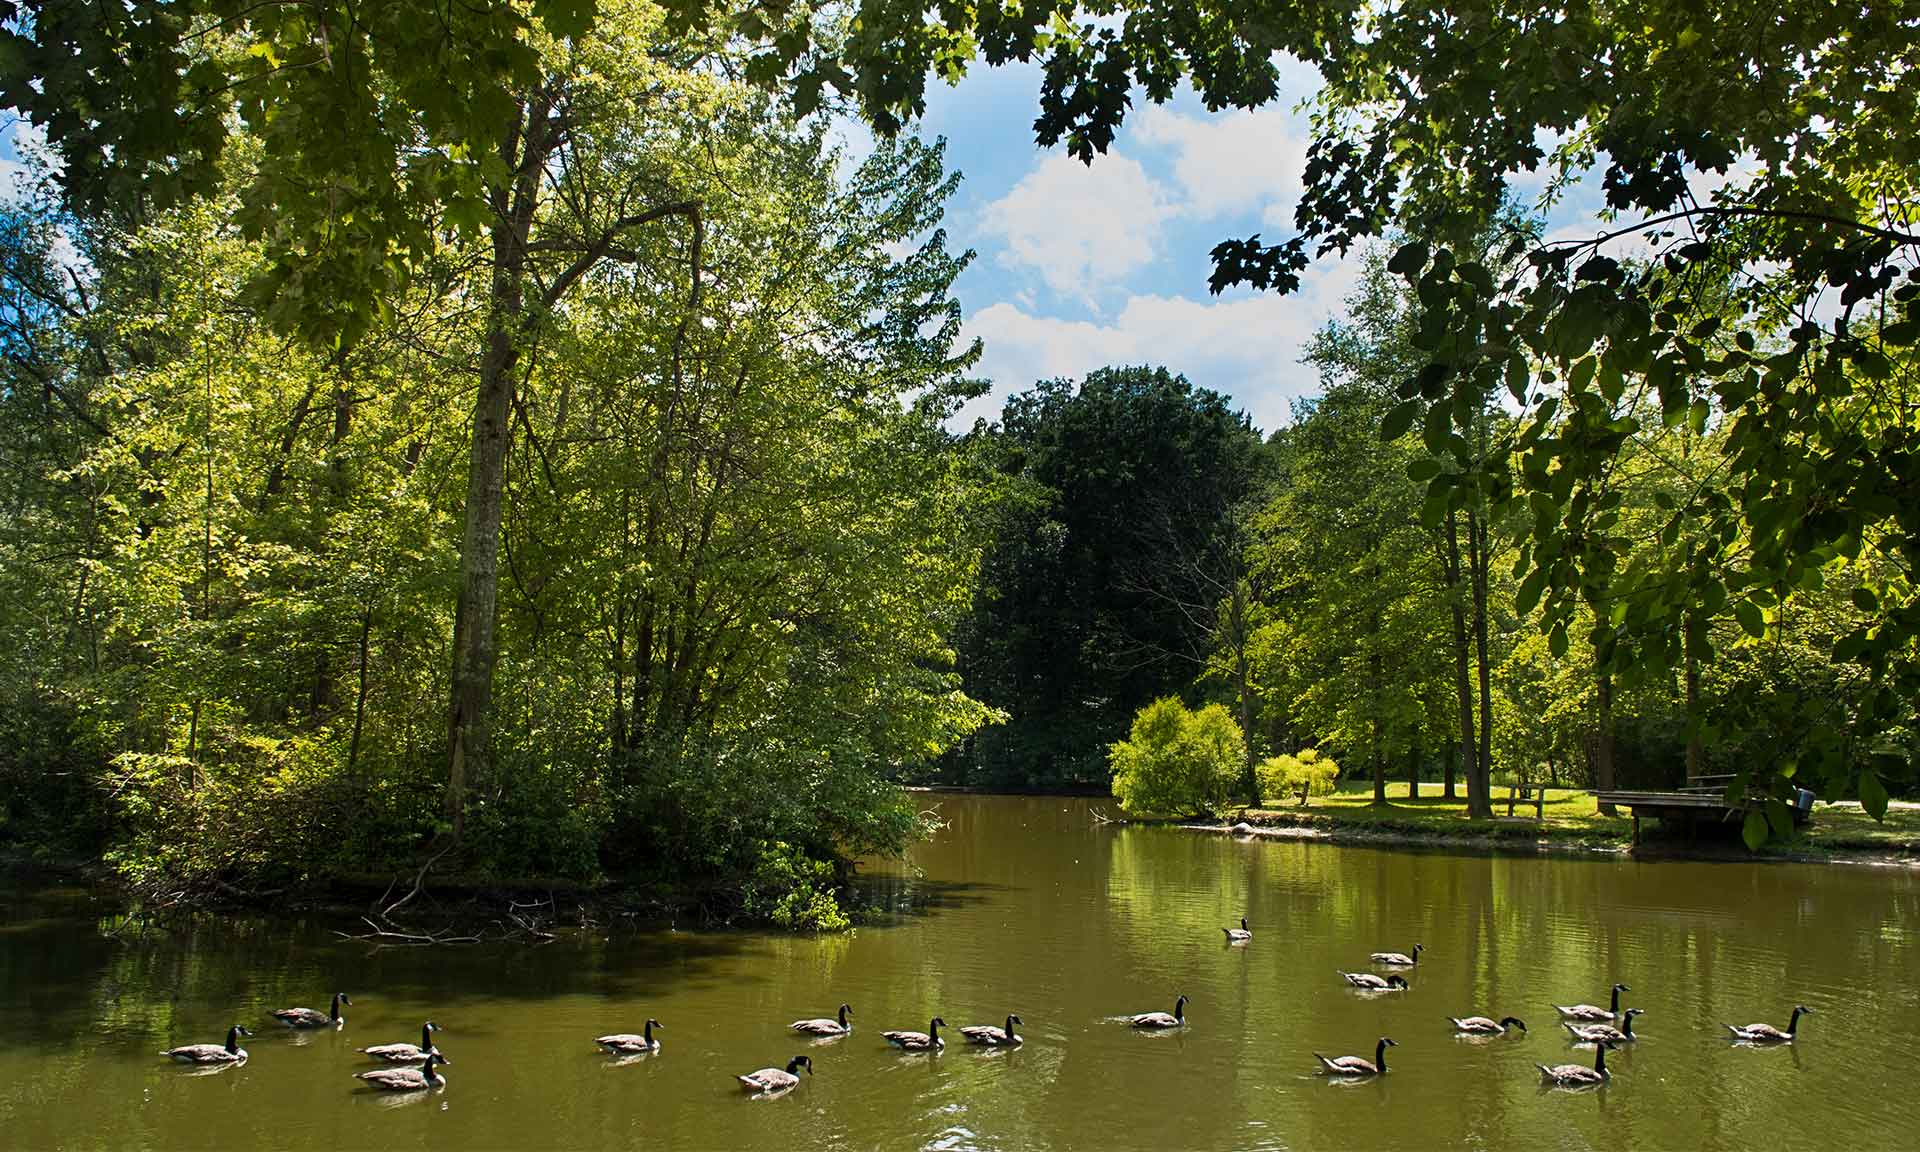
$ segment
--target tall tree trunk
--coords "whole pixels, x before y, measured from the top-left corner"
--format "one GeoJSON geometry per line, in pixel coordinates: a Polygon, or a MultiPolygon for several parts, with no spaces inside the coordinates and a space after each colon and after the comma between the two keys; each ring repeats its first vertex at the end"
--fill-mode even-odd
{"type": "Polygon", "coordinates": [[[463,833],[466,794],[474,780],[485,781],[491,767],[492,688],[497,657],[498,569],[505,479],[510,441],[510,411],[523,324],[526,246],[547,154],[544,137],[547,108],[541,104],[518,110],[501,143],[501,157],[507,170],[516,175],[510,188],[496,189],[490,196],[494,217],[491,227],[492,265],[488,304],[486,345],[481,362],[472,426],[467,497],[461,554],[461,585],[456,608],[452,664],[448,786],[445,795],[445,813],[456,839],[463,833]]]}
{"type": "Polygon", "coordinates": [[[1459,746],[1457,741],[1447,741],[1444,752],[1444,778],[1443,798],[1449,801],[1457,800],[1456,783],[1456,774],[1459,746]]]}
{"type": "Polygon", "coordinates": [[[1419,796],[1421,762],[1424,754],[1424,732],[1420,727],[1416,726],[1413,744],[1410,753],[1408,773],[1409,800],[1417,800],[1419,796]]]}
{"type": "MultiPolygon", "coordinates": [[[[1615,786],[1613,711],[1613,687],[1610,673],[1600,673],[1597,684],[1598,706],[1598,727],[1595,762],[1595,786],[1597,790],[1612,790],[1615,786]]],[[[1617,815],[1613,804],[1603,803],[1598,806],[1601,813],[1610,816],[1617,815]]]]}
{"type": "Polygon", "coordinates": [[[1685,700],[1689,732],[1685,753],[1685,768],[1689,784],[1704,772],[1704,743],[1700,732],[1699,697],[1700,680],[1697,658],[1692,640],[1695,621],[1689,619],[1685,647],[1685,700]]]}
{"type": "Polygon", "coordinates": [[[1479,687],[1480,722],[1478,748],[1468,776],[1469,817],[1473,819],[1493,819],[1493,812],[1490,795],[1490,745],[1491,723],[1490,672],[1487,631],[1487,534],[1475,509],[1468,510],[1469,551],[1473,599],[1473,626],[1479,687]]]}
{"type": "MultiPolygon", "coordinates": [[[[1475,764],[1475,717],[1469,669],[1470,649],[1466,610],[1462,602],[1462,570],[1458,534],[1459,511],[1449,510],[1447,522],[1447,572],[1449,581],[1455,663],[1455,675],[1460,727],[1458,750],[1463,762],[1470,804],[1474,794],[1475,764]]],[[[1454,789],[1453,760],[1449,757],[1446,794],[1449,799],[1457,799],[1454,789]]]]}
{"type": "Polygon", "coordinates": [[[1378,686],[1383,675],[1381,658],[1377,650],[1371,657],[1372,683],[1376,686],[1374,693],[1374,705],[1372,709],[1370,749],[1374,796],[1373,804],[1386,805],[1385,774],[1386,761],[1382,751],[1381,728],[1379,715],[1378,686]]]}
{"type": "Polygon", "coordinates": [[[1233,587],[1230,624],[1235,663],[1235,673],[1241,726],[1245,748],[1244,782],[1250,805],[1258,807],[1262,801],[1256,766],[1257,757],[1246,650],[1247,645],[1245,580],[1236,578],[1233,587]]]}

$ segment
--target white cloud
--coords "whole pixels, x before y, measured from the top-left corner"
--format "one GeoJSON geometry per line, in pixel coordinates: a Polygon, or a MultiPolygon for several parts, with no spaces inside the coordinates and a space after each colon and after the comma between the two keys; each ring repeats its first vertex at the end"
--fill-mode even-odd
{"type": "Polygon", "coordinates": [[[1319,263],[1305,276],[1300,291],[1290,295],[1246,295],[1200,300],[1151,294],[1131,296],[1110,320],[1091,321],[1036,314],[1013,303],[999,302],[977,312],[967,321],[967,334],[986,343],[980,373],[994,381],[993,392],[969,404],[955,422],[964,426],[977,417],[993,418],[1009,395],[1048,377],[1078,378],[1099,367],[1138,364],[1163,365],[1202,386],[1226,393],[1265,431],[1288,423],[1293,399],[1320,391],[1318,376],[1300,360],[1314,333],[1337,311],[1359,275],[1358,259],[1319,263]]]}
{"type": "Polygon", "coordinates": [[[1301,194],[1307,142],[1289,111],[1278,107],[1208,116],[1186,116],[1162,105],[1151,105],[1140,114],[1136,130],[1141,143],[1171,152],[1171,175],[1183,191],[1181,214],[1203,219],[1258,210],[1265,227],[1284,227],[1291,219],[1293,207],[1301,194]]]}
{"type": "Polygon", "coordinates": [[[1177,213],[1162,185],[1150,178],[1138,162],[1114,153],[1101,158],[1090,168],[1057,151],[1045,156],[1004,196],[985,206],[980,226],[1006,241],[1008,262],[1037,271],[1050,289],[1061,296],[1090,303],[1101,284],[1121,279],[1156,260],[1166,224],[1177,213]]]}

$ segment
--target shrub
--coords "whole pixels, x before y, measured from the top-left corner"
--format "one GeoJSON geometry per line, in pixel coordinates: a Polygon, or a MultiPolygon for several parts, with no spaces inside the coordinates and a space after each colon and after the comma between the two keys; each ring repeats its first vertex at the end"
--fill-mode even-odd
{"type": "Polygon", "coordinates": [[[745,884],[744,908],[748,915],[786,930],[845,931],[851,923],[834,895],[834,869],[829,863],[811,858],[803,849],[781,841],[760,841],[757,866],[745,884]]]}
{"type": "Polygon", "coordinates": [[[1320,756],[1315,750],[1309,749],[1294,755],[1281,755],[1268,758],[1258,766],[1257,771],[1263,795],[1274,796],[1297,792],[1301,806],[1306,805],[1309,795],[1322,796],[1333,794],[1340,767],[1333,758],[1320,756]]]}
{"type": "Polygon", "coordinates": [[[1113,771],[1113,794],[1128,812],[1178,816],[1212,812],[1227,804],[1245,760],[1245,741],[1229,710],[1216,703],[1192,713],[1177,698],[1168,697],[1154,701],[1135,716],[1129,738],[1109,746],[1109,764],[1113,771]]]}

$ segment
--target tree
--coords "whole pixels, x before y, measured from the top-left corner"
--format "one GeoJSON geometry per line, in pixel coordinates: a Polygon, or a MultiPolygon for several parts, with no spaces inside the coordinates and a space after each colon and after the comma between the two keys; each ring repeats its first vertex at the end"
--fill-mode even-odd
{"type": "Polygon", "coordinates": [[[1240,775],[1245,755],[1244,740],[1232,715],[1218,703],[1190,712],[1177,697],[1163,697],[1144,707],[1134,719],[1127,739],[1112,744],[1109,753],[1113,774],[1113,794],[1126,810],[1136,813],[1175,816],[1212,813],[1225,806],[1240,775]]]}
{"type": "Polygon", "coordinates": [[[1223,622],[1232,630],[1234,590],[1242,574],[1240,506],[1254,490],[1262,466],[1259,437],[1223,397],[1160,368],[1101,369],[1080,382],[1050,380],[1010,399],[999,426],[977,429],[975,438],[1026,496],[1009,506],[983,568],[972,619],[957,641],[968,693],[1011,714],[1007,726],[983,734],[971,749],[976,767],[996,782],[1045,785],[1105,779],[1099,750],[1120,736],[1135,711],[1157,697],[1182,690],[1209,665],[1223,622]]]}

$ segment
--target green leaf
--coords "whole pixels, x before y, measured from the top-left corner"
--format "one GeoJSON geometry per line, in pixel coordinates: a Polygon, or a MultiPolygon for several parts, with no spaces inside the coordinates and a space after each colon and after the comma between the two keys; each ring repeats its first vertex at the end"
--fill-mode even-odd
{"type": "Polygon", "coordinates": [[[1877,611],[1879,607],[1879,600],[1875,593],[1865,585],[1861,585],[1854,588],[1851,595],[1852,603],[1863,612],[1872,613],[1877,611]]]}
{"type": "Polygon", "coordinates": [[[1430,457],[1420,457],[1408,462],[1405,471],[1409,480],[1418,483],[1426,481],[1439,474],[1443,470],[1440,462],[1430,457]]]}
{"type": "Polygon", "coordinates": [[[1735,616],[1743,630],[1749,635],[1756,638],[1764,637],[1765,632],[1765,622],[1763,613],[1759,606],[1749,600],[1744,600],[1735,606],[1735,616]]]}
{"type": "Polygon", "coordinates": [[[1425,268],[1429,258],[1429,247],[1425,241],[1415,240],[1403,246],[1395,252],[1388,262],[1387,270],[1394,274],[1410,278],[1416,276],[1425,268]]]}
{"type": "Polygon", "coordinates": [[[1389,411],[1382,421],[1379,432],[1380,439],[1384,442],[1391,442],[1406,434],[1421,408],[1423,402],[1416,398],[1401,403],[1389,411]]]}
{"type": "Polygon", "coordinates": [[[1556,658],[1564,657],[1568,649],[1569,643],[1564,622],[1557,622],[1549,633],[1548,642],[1550,653],[1556,658]]]}
{"type": "Polygon", "coordinates": [[[1888,795],[1882,782],[1873,771],[1862,769],[1858,786],[1858,796],[1863,809],[1878,822],[1884,818],[1888,804],[1888,795]]]}
{"type": "Polygon", "coordinates": [[[1768,839],[1769,826],[1765,815],[1758,809],[1747,811],[1742,826],[1742,839],[1750,850],[1757,851],[1768,839]]]}

